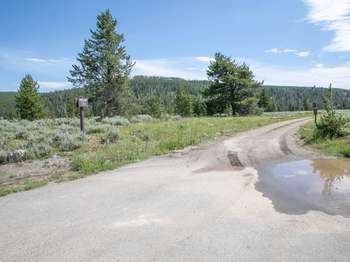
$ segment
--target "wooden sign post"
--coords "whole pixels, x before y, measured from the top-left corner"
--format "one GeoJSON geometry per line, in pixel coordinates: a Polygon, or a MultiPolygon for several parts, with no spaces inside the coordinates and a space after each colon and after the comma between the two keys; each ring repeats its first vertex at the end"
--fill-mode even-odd
{"type": "Polygon", "coordinates": [[[84,129],[84,108],[88,106],[88,100],[86,98],[80,97],[77,99],[76,106],[79,107],[80,119],[80,129],[83,134],[85,130],[84,129]]]}
{"type": "Polygon", "coordinates": [[[314,101],[313,106],[314,120],[316,127],[317,125],[317,105],[314,101]]]}

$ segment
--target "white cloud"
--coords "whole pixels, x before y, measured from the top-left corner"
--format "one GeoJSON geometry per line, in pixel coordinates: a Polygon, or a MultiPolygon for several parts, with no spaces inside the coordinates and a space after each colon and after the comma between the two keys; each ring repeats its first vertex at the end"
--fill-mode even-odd
{"type": "Polygon", "coordinates": [[[297,52],[296,55],[300,57],[306,57],[310,55],[310,52],[306,51],[300,51],[302,52],[297,52]]]}
{"type": "Polygon", "coordinates": [[[73,61],[72,59],[68,58],[53,59],[51,58],[43,58],[32,57],[28,58],[24,58],[24,61],[32,63],[40,64],[53,65],[61,64],[72,63],[73,61]]]}
{"type": "Polygon", "coordinates": [[[290,49],[286,48],[286,49],[273,48],[271,49],[265,50],[266,53],[280,54],[285,53],[291,53],[296,55],[300,57],[305,57],[310,55],[310,52],[308,51],[299,51],[295,49],[290,49]]]}
{"type": "Polygon", "coordinates": [[[63,89],[71,87],[69,86],[71,85],[67,82],[62,82],[46,81],[38,81],[40,88],[51,89],[63,89]]]}
{"type": "Polygon", "coordinates": [[[315,24],[320,25],[323,30],[334,31],[335,35],[332,40],[330,44],[323,49],[331,52],[350,51],[350,0],[303,0],[305,4],[309,7],[309,12],[307,18],[310,22],[315,24]]]}
{"type": "Polygon", "coordinates": [[[266,53],[275,53],[276,54],[280,52],[278,48],[273,48],[271,49],[265,50],[266,53]]]}
{"type": "Polygon", "coordinates": [[[294,53],[298,51],[295,49],[283,49],[282,52],[285,53],[294,53]]]}
{"type": "MultiPolygon", "coordinates": [[[[276,66],[264,63],[247,58],[237,58],[238,63],[243,63],[244,61],[252,68],[257,80],[264,80],[265,84],[277,85],[322,86],[327,86],[331,83],[338,88],[350,88],[350,63],[348,63],[333,67],[327,67],[321,64],[315,64],[314,66],[307,68],[295,68],[276,66]]],[[[207,79],[206,72],[206,68],[203,68],[203,63],[192,57],[188,57],[186,58],[158,59],[140,60],[136,60],[136,64],[134,70],[133,75],[146,75],[153,76],[176,77],[187,79],[207,79]]]]}
{"type": "Polygon", "coordinates": [[[321,86],[325,87],[332,83],[334,87],[350,89],[350,64],[345,64],[334,67],[326,67],[320,64],[313,67],[302,69],[298,69],[279,67],[269,65],[260,63],[256,63],[251,65],[252,69],[258,80],[264,80],[265,84],[278,85],[287,85],[310,86],[321,86]]]}
{"type": "Polygon", "coordinates": [[[298,51],[295,49],[287,49],[289,48],[285,49],[273,48],[271,49],[265,50],[266,53],[276,53],[274,54],[281,53],[294,53],[298,51]]]}
{"type": "Polygon", "coordinates": [[[194,57],[194,59],[199,60],[197,61],[208,63],[214,60],[214,58],[205,56],[196,56],[198,57],[194,57]]]}

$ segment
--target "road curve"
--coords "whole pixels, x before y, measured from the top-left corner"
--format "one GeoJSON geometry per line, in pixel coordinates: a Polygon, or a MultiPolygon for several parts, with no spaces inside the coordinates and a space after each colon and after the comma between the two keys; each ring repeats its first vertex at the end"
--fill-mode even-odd
{"type": "Polygon", "coordinates": [[[0,261],[203,261],[348,261],[350,254],[350,220],[340,216],[331,216],[321,212],[311,211],[302,215],[293,215],[276,212],[270,200],[255,189],[255,183],[259,180],[255,167],[265,162],[285,158],[311,157],[309,153],[298,148],[295,143],[293,134],[297,128],[308,120],[303,119],[282,122],[259,128],[227,138],[223,138],[178,152],[132,164],[116,170],[105,172],[86,178],[66,183],[54,184],[31,191],[9,195],[0,199],[0,261]]]}

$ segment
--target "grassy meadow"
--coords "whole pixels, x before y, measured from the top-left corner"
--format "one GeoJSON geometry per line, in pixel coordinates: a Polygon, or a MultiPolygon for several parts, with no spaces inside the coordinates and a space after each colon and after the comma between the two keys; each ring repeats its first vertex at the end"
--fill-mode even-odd
{"type": "MultiPolygon", "coordinates": [[[[302,127],[299,131],[299,135],[306,145],[327,155],[342,157],[350,157],[350,127],[349,123],[345,131],[345,136],[333,139],[320,139],[322,138],[315,139],[314,134],[314,130],[315,126],[313,122],[302,127]]],[[[336,110],[340,113],[346,118],[350,119],[350,110],[336,110]]]]}
{"type": "Polygon", "coordinates": [[[113,169],[126,164],[144,159],[155,155],[159,155],[200,143],[221,136],[230,135],[250,129],[280,121],[305,116],[304,112],[269,113],[261,116],[237,117],[218,117],[186,118],[174,117],[164,120],[154,119],[147,115],[134,116],[130,119],[119,117],[105,118],[101,120],[94,118],[86,119],[86,134],[82,135],[79,130],[79,118],[67,118],[38,120],[32,122],[23,120],[19,121],[0,120],[0,196],[13,192],[27,190],[44,185],[49,182],[75,179],[104,170],[113,169]],[[63,176],[43,176],[32,178],[21,179],[12,174],[1,173],[1,166],[17,165],[22,167],[25,162],[29,164],[33,161],[49,159],[55,156],[59,156],[69,160],[70,173],[63,176]],[[19,159],[11,159],[11,154],[19,150],[23,155],[19,163],[14,163],[19,159]],[[17,183],[7,183],[12,179],[17,183]]]}

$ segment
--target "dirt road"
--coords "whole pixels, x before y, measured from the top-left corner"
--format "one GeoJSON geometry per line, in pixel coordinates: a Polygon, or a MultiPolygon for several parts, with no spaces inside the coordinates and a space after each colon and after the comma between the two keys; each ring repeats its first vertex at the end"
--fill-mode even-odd
{"type": "Polygon", "coordinates": [[[296,148],[293,135],[296,129],[307,120],[293,120],[267,126],[237,135],[231,138],[222,139],[176,153],[154,158],[111,171],[68,183],[54,184],[28,192],[9,195],[0,199],[0,261],[221,261],[348,261],[350,254],[350,219],[340,216],[333,216],[317,211],[311,211],[304,214],[294,215],[276,211],[271,201],[254,187],[259,178],[255,168],[261,164],[283,158],[308,158],[311,154],[296,148]]]}

